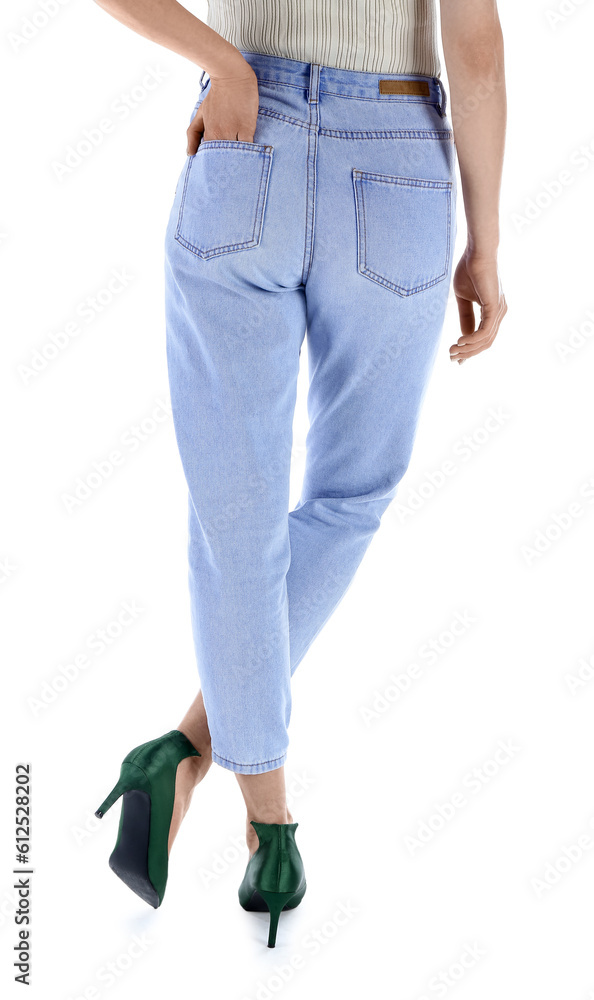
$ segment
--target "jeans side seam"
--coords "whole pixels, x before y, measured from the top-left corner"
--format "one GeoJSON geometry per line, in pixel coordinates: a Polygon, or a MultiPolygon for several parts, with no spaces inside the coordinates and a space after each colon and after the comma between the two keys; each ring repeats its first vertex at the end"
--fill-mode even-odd
{"type": "Polygon", "coordinates": [[[253,235],[252,239],[258,243],[261,239],[264,216],[265,197],[268,186],[272,162],[272,147],[269,147],[269,151],[266,159],[263,163],[263,168],[261,172],[257,201],[256,214],[254,221],[253,235]]]}
{"type": "Polygon", "coordinates": [[[189,177],[192,161],[192,160],[189,156],[185,173],[184,184],[181,196],[175,234],[175,239],[179,239],[180,230],[182,219],[183,209],[189,177]]]}

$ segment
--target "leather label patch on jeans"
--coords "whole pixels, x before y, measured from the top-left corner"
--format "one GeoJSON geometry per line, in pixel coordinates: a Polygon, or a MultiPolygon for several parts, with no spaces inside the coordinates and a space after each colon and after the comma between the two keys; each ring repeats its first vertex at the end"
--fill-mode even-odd
{"type": "Polygon", "coordinates": [[[393,94],[401,94],[425,96],[430,96],[430,91],[428,81],[398,80],[393,80],[385,79],[379,81],[379,89],[380,93],[393,94]]]}

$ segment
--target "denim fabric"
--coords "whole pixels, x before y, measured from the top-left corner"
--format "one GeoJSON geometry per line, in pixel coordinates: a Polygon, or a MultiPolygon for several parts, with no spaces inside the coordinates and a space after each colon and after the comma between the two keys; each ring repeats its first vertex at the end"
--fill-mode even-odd
{"type": "MultiPolygon", "coordinates": [[[[167,356],[175,430],[189,492],[189,580],[193,635],[215,762],[234,772],[257,773],[280,767],[286,758],[292,674],[347,590],[408,465],[421,406],[437,351],[449,289],[455,231],[455,151],[441,81],[427,77],[428,97],[380,93],[379,80],[412,78],[338,69],[243,51],[258,77],[259,109],[254,141],[204,140],[182,166],[167,229],[165,244],[167,356]],[[289,483],[293,420],[301,347],[306,339],[309,373],[307,458],[300,503],[289,513],[289,483]]],[[[210,90],[206,81],[194,110],[210,90]]]]}

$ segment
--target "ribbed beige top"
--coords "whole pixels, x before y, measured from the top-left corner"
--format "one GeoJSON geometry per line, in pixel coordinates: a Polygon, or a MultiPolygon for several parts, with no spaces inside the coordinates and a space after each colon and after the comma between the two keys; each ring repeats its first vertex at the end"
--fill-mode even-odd
{"type": "Polygon", "coordinates": [[[207,24],[239,49],[275,55],[328,66],[378,73],[440,75],[435,6],[435,0],[208,0],[207,24]]]}

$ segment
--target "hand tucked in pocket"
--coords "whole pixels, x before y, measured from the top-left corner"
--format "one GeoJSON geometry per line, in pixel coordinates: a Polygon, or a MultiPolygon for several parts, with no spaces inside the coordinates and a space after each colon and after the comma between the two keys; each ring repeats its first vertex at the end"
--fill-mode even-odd
{"type": "Polygon", "coordinates": [[[187,155],[194,155],[201,140],[235,140],[252,142],[256,128],[259,100],[257,75],[241,55],[242,65],[235,67],[225,76],[210,77],[207,93],[200,105],[187,131],[187,155]]]}

